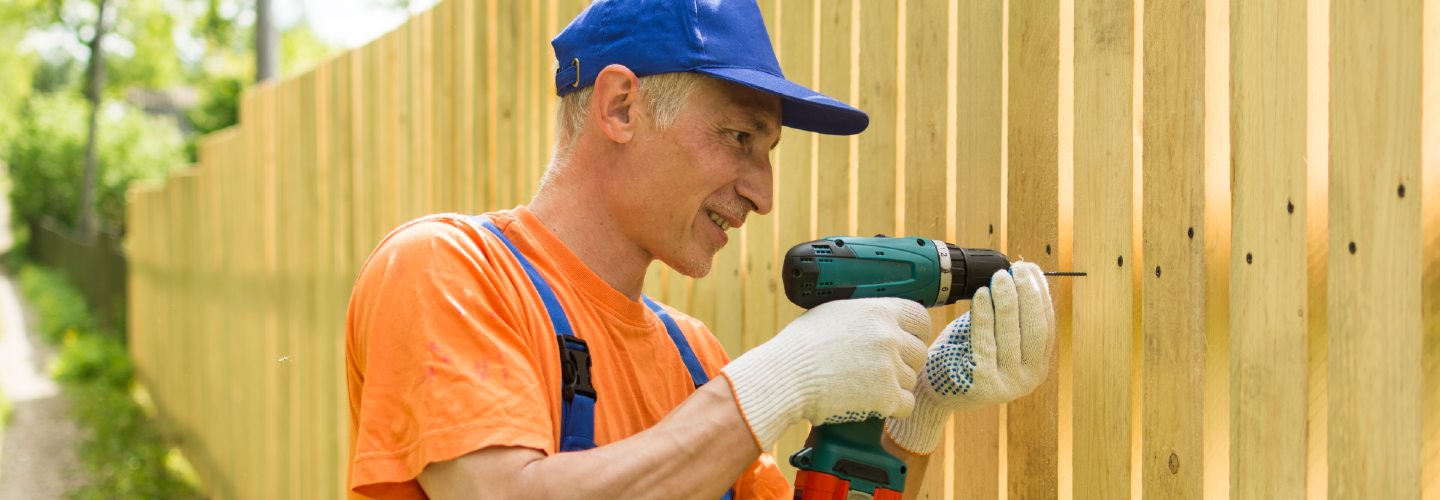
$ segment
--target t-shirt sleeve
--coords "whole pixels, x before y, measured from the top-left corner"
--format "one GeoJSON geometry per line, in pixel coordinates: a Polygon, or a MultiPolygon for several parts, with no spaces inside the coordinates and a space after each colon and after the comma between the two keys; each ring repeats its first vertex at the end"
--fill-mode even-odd
{"type": "Polygon", "coordinates": [[[429,220],[409,224],[389,236],[372,255],[357,280],[350,305],[350,335],[363,383],[357,407],[356,433],[350,487],[372,497],[416,477],[427,464],[449,460],[489,446],[527,447],[553,454],[558,409],[545,397],[545,368],[555,361],[543,360],[527,325],[531,320],[518,300],[527,290],[518,290],[506,271],[508,255],[487,255],[466,230],[451,221],[429,220]]]}

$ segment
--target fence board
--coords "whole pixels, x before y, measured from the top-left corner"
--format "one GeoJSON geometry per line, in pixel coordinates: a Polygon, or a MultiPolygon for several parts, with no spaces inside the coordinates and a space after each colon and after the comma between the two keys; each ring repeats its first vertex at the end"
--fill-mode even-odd
{"type": "MultiPolygon", "coordinates": [[[[857,173],[857,234],[865,235],[882,234],[895,234],[896,225],[895,204],[897,199],[896,166],[901,164],[897,144],[903,142],[902,131],[897,127],[898,113],[876,112],[871,111],[869,129],[857,138],[861,166],[857,173]]],[[[859,66],[870,69],[860,74],[857,104],[861,110],[897,109],[900,77],[904,70],[898,57],[899,22],[897,10],[885,3],[859,1],[860,12],[854,29],[860,33],[859,66]]]]}
{"type": "MultiPolygon", "coordinates": [[[[1006,254],[1015,260],[1023,257],[1046,269],[1055,269],[1058,259],[1054,248],[1058,239],[1058,70],[1059,8],[1055,0],[1011,2],[1008,17],[1008,147],[1006,254]]],[[[1032,394],[1006,405],[1006,427],[1007,491],[1010,498],[1055,498],[1058,493],[1058,421],[1058,384],[1052,363],[1051,374],[1032,394]]]]}
{"type": "Polygon", "coordinates": [[[1421,0],[1394,1],[1377,4],[1340,0],[1332,2],[1330,22],[1330,256],[1328,294],[1330,415],[1329,424],[1329,493],[1332,498],[1413,498],[1419,496],[1421,319],[1420,300],[1420,192],[1420,138],[1422,22],[1421,0]]]}
{"type": "MultiPolygon", "coordinates": [[[[1002,177],[1001,165],[1003,102],[1003,81],[995,77],[1003,71],[1003,3],[999,1],[958,2],[956,47],[951,51],[955,58],[956,100],[953,117],[955,152],[955,243],[964,247],[1000,248],[1002,177]]],[[[956,498],[991,499],[999,497],[999,467],[1000,427],[998,406],[955,413],[953,425],[954,439],[949,451],[953,457],[953,491],[956,498]]],[[[963,304],[956,312],[967,310],[969,304],[963,304]]],[[[937,331],[946,325],[936,324],[937,331]]]]}
{"type": "Polygon", "coordinates": [[[1143,294],[1143,317],[1142,468],[1143,493],[1159,498],[1199,498],[1202,494],[1203,379],[1205,346],[1204,137],[1204,46],[1205,12],[1203,3],[1146,2],[1144,13],[1144,190],[1144,252],[1147,262],[1143,294]]]}
{"type": "MultiPolygon", "coordinates": [[[[951,236],[953,215],[947,211],[948,197],[953,195],[952,168],[946,156],[946,145],[954,140],[947,125],[951,94],[947,91],[948,83],[950,17],[949,4],[940,2],[912,2],[902,8],[904,60],[906,79],[902,89],[904,140],[904,154],[901,169],[903,193],[900,209],[904,215],[896,235],[929,239],[946,239],[951,236]]],[[[921,496],[943,496],[948,449],[941,445],[932,456],[921,481],[910,479],[907,489],[919,484],[921,496]]],[[[942,327],[951,320],[949,307],[929,311],[933,326],[942,327]]]]}
{"type": "MultiPolygon", "coordinates": [[[[791,130],[774,156],[776,212],[750,218],[715,259],[711,277],[696,281],[657,265],[647,274],[646,292],[707,322],[732,357],[764,341],[800,311],[781,295],[776,257],[794,243],[831,234],[908,234],[1003,250],[1052,270],[1067,263],[1091,276],[1073,282],[1082,307],[1068,307],[1068,282],[1054,282],[1064,369],[1035,393],[1009,405],[958,415],[916,492],[921,497],[998,498],[1115,497],[1142,492],[1158,497],[1295,496],[1386,497],[1440,494],[1440,429],[1438,300],[1440,209],[1419,193],[1440,188],[1439,138],[1435,87],[1439,36],[1422,41],[1422,23],[1440,24],[1440,0],[1402,0],[1352,13],[1350,0],[1338,0],[1332,17],[1324,0],[1136,4],[1124,0],[921,2],[762,0],[760,5],[788,76],[868,111],[871,129],[858,137],[821,137],[791,130]],[[1398,301],[1366,305],[1380,279],[1411,279],[1398,301]],[[1144,170],[1136,167],[1132,130],[1137,105],[1145,114],[1144,170]],[[1143,65],[1134,63],[1134,28],[1146,33],[1143,65]],[[1354,156],[1328,170],[1329,154],[1354,156]],[[1145,336],[1128,331],[1138,311],[1145,336]],[[1382,96],[1378,105],[1360,106],[1362,96],[1382,96]],[[1374,18],[1396,25],[1376,30],[1374,18]]],[[[130,194],[130,336],[138,374],[214,497],[336,497],[346,476],[348,397],[343,378],[343,321],[351,280],[378,241],[396,225],[427,212],[494,210],[526,202],[545,165],[555,124],[548,40],[584,4],[583,0],[443,2],[381,38],[299,76],[245,90],[239,127],[205,138],[197,168],[130,194]]],[[[781,463],[806,433],[797,425],[777,448],[781,463]]],[[[936,328],[964,307],[935,310],[936,328]]]]}
{"type": "Polygon", "coordinates": [[[1231,494],[1242,499],[1303,495],[1305,486],[1305,445],[1306,393],[1295,388],[1305,386],[1306,354],[1305,293],[1306,286],[1305,189],[1305,23],[1293,22],[1306,16],[1303,0],[1271,3],[1231,2],[1231,98],[1233,198],[1231,265],[1231,494]]]}
{"type": "MultiPolygon", "coordinates": [[[[815,154],[817,142],[815,134],[788,134],[775,151],[774,176],[774,216],[776,227],[775,256],[782,256],[793,244],[814,239],[815,154]]],[[[776,38],[775,47],[781,67],[787,79],[812,88],[817,78],[816,40],[818,19],[815,10],[815,0],[779,0],[776,5],[772,36],[776,38]]],[[[773,292],[768,295],[775,304],[776,330],[786,325],[803,311],[786,298],[778,281],[779,262],[763,278],[770,281],[773,292]]],[[[786,457],[802,448],[809,431],[806,423],[798,423],[783,432],[777,444],[777,456],[786,457]]],[[[785,460],[781,460],[781,468],[787,477],[794,479],[795,469],[785,460]]]]}
{"type": "Polygon", "coordinates": [[[1075,28],[1074,263],[1090,275],[1074,284],[1074,455],[1086,458],[1074,463],[1074,494],[1080,498],[1124,498],[1130,494],[1132,417],[1131,371],[1133,290],[1130,273],[1137,260],[1132,250],[1132,171],[1131,92],[1134,43],[1132,5],[1128,1],[1075,1],[1075,28]]]}

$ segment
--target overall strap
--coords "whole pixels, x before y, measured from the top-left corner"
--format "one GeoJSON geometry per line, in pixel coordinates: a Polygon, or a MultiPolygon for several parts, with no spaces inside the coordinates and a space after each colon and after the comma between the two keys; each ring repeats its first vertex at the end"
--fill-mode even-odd
{"type": "MultiPolygon", "coordinates": [[[[642,294],[642,299],[646,306],[656,314],[665,326],[668,335],[676,347],[691,377],[693,384],[696,389],[708,382],[708,378],[701,365],[675,320],[666,312],[662,306],[648,297],[642,294]]],[[[730,488],[722,495],[721,500],[732,500],[734,496],[734,489],[730,488]]]]}
{"type": "Polygon", "coordinates": [[[656,314],[664,325],[670,338],[675,345],[690,375],[694,386],[698,388],[708,382],[708,378],[694,352],[691,348],[675,320],[657,303],[647,296],[642,295],[642,299],[646,306],[656,314]]]}
{"type": "MultiPolygon", "coordinates": [[[[577,451],[595,448],[594,435],[594,411],[597,394],[590,380],[590,358],[588,348],[584,340],[575,335],[567,316],[550,286],[512,242],[489,219],[482,216],[472,216],[466,220],[491,232],[503,243],[526,273],[545,307],[556,335],[562,370],[562,418],[560,452],[577,451]]],[[[676,322],[658,303],[642,295],[643,301],[662,321],[671,340],[675,344],[696,388],[706,383],[708,378],[676,322]]],[[[722,500],[731,500],[735,493],[732,487],[722,496],[722,500]]]]}
{"type": "Polygon", "coordinates": [[[470,223],[484,228],[497,237],[507,248],[526,273],[545,307],[555,333],[559,350],[562,373],[562,415],[560,451],[576,451],[594,448],[594,411],[597,395],[590,381],[590,355],[585,341],[574,334],[571,324],[552,289],[538,272],[497,226],[483,216],[474,216],[467,219],[470,223]]]}

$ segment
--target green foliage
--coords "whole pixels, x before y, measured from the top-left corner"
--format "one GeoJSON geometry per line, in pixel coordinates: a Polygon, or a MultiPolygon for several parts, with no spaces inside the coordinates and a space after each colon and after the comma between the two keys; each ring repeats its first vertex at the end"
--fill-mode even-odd
{"type": "MultiPolygon", "coordinates": [[[[3,390],[0,390],[0,429],[3,429],[7,425],[13,409],[3,390]]],[[[3,432],[0,432],[0,442],[3,442],[3,432]]],[[[4,449],[1,445],[0,449],[4,449]]]]}
{"type": "Polygon", "coordinates": [[[304,21],[283,31],[280,36],[281,75],[290,75],[306,70],[323,61],[334,53],[336,49],[322,41],[304,21]]]}
{"type": "Polygon", "coordinates": [[[63,340],[61,352],[51,367],[52,374],[62,383],[92,385],[123,391],[127,388],[133,377],[133,367],[128,359],[124,345],[117,339],[112,336],[90,335],[79,335],[77,330],[69,330],[63,340]]]}
{"type": "Polygon", "coordinates": [[[194,133],[187,138],[185,145],[186,156],[192,163],[197,159],[196,150],[199,138],[204,135],[234,125],[238,122],[238,106],[241,93],[248,80],[238,75],[219,75],[205,78],[200,84],[201,101],[198,105],[188,110],[186,115],[194,133]]]}
{"type": "Polygon", "coordinates": [[[156,89],[171,87],[183,83],[184,77],[175,42],[176,18],[160,0],[126,0],[120,7],[112,34],[128,42],[127,50],[106,53],[106,87],[117,93],[131,87],[139,87],[156,89]]]}
{"type": "Polygon", "coordinates": [[[233,125],[238,122],[238,104],[241,93],[247,82],[244,78],[237,75],[223,75],[206,79],[203,84],[202,102],[187,112],[187,117],[195,131],[201,136],[233,125]]]}
{"type": "MultiPolygon", "coordinates": [[[[47,215],[73,228],[78,218],[80,187],[83,175],[88,107],[84,100],[72,94],[35,95],[26,105],[21,117],[21,129],[10,142],[9,168],[13,183],[11,197],[16,216],[23,219],[47,215]]],[[[96,200],[102,226],[123,227],[125,193],[131,182],[160,179],[170,171],[183,167],[180,136],[174,125],[166,120],[147,116],[130,106],[111,102],[101,112],[96,200]]]]}
{"type": "Polygon", "coordinates": [[[83,295],[77,290],[59,273],[35,266],[22,267],[19,274],[21,290],[38,315],[40,331],[43,338],[52,343],[59,343],[65,338],[68,332],[85,332],[92,331],[94,324],[93,319],[86,308],[83,295]]]}
{"type": "Polygon", "coordinates": [[[93,319],[71,317],[74,310],[85,311],[83,299],[75,288],[57,271],[27,265],[20,272],[21,291],[27,300],[36,307],[42,325],[49,329],[65,325],[58,358],[52,368],[70,401],[73,415],[87,431],[77,453],[87,468],[88,485],[70,495],[79,499],[146,498],[184,499],[204,497],[194,486],[178,476],[167,463],[171,453],[156,422],[149,418],[131,396],[129,389],[133,382],[134,368],[122,344],[111,335],[92,329],[93,319]]]}
{"type": "MultiPolygon", "coordinates": [[[[0,138],[9,137],[16,133],[20,127],[19,120],[21,103],[29,98],[32,81],[31,76],[37,63],[34,55],[20,51],[18,46],[25,33],[18,25],[0,24],[0,68],[5,68],[0,73],[0,138]]],[[[6,146],[5,141],[0,141],[0,162],[6,156],[6,146]]],[[[5,9],[0,9],[0,17],[11,14],[5,9]]]]}
{"type": "Polygon", "coordinates": [[[72,58],[51,56],[49,57],[41,57],[39,62],[34,68],[32,76],[32,89],[34,94],[44,94],[73,91],[79,95],[80,83],[83,78],[83,71],[82,62],[72,58]]]}

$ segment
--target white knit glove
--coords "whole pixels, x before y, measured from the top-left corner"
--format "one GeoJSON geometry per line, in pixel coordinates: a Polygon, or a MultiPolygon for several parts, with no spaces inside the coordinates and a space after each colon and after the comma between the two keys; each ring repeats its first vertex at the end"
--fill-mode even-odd
{"type": "Polygon", "coordinates": [[[770,340],[754,348],[721,369],[730,382],[740,409],[761,451],[771,448],[783,431],[803,418],[815,424],[860,420],[871,414],[908,416],[913,408],[916,374],[925,360],[925,342],[930,333],[930,318],[923,307],[912,301],[895,298],[870,298],[828,302],[805,312],[770,340]]]}
{"type": "Polygon", "coordinates": [[[924,455],[934,451],[950,412],[1011,401],[1033,391],[1047,376],[1056,345],[1054,312],[1046,279],[1037,265],[1019,261],[1012,266],[1012,274],[1003,270],[993,274],[990,287],[976,291],[970,311],[950,324],[931,347],[916,390],[916,407],[908,418],[887,419],[887,431],[895,443],[913,453],[924,455]]]}

